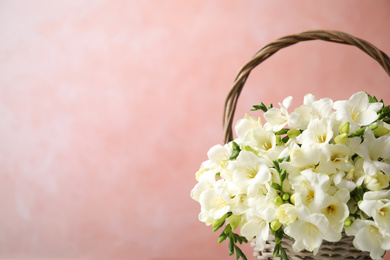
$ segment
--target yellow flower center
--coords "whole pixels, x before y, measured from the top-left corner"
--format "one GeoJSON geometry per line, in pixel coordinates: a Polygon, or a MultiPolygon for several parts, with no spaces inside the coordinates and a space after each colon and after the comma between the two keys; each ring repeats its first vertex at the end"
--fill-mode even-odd
{"type": "Polygon", "coordinates": [[[314,197],[315,194],[313,190],[309,190],[308,194],[306,196],[306,200],[309,204],[310,203],[313,201],[314,197]]]}
{"type": "Polygon", "coordinates": [[[263,148],[264,150],[268,150],[272,148],[272,146],[271,142],[268,141],[263,144],[263,148]]]}
{"type": "Polygon", "coordinates": [[[320,143],[324,143],[325,142],[327,137],[326,135],[327,134],[323,135],[317,137],[317,141],[320,143]]]}

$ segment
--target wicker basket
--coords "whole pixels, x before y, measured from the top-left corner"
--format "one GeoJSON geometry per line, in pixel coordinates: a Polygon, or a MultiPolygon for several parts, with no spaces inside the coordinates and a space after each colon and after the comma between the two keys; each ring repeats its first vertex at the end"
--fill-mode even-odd
{"type": "MultiPolygon", "coordinates": [[[[245,64],[239,71],[225,102],[223,122],[224,130],[224,141],[227,143],[233,140],[233,129],[232,125],[238,99],[244,85],[250,73],[255,67],[281,49],[302,41],[320,40],[356,46],[374,59],[382,66],[390,77],[390,60],[387,55],[370,43],[343,32],[323,30],[315,30],[287,36],[281,38],[268,44],[257,52],[252,59],[245,64]]],[[[323,241],[322,245],[317,255],[314,257],[312,252],[293,252],[292,245],[294,241],[284,238],[282,242],[283,246],[290,260],[299,259],[371,259],[369,253],[358,250],[352,244],[353,237],[344,236],[339,242],[334,243],[323,241]]],[[[273,237],[271,235],[264,249],[261,253],[256,247],[254,255],[260,260],[270,259],[279,259],[279,257],[274,258],[272,254],[275,244],[273,237]]],[[[253,242],[251,246],[255,247],[253,242]]]]}
{"type": "MultiPolygon", "coordinates": [[[[287,254],[290,260],[296,260],[305,259],[309,260],[313,259],[317,260],[338,259],[371,259],[369,252],[363,252],[355,248],[352,243],[354,237],[343,236],[341,240],[337,242],[333,242],[323,241],[322,245],[315,257],[312,252],[304,251],[297,253],[292,250],[293,240],[284,237],[281,243],[287,254]]],[[[254,241],[251,242],[251,245],[254,249],[254,255],[258,260],[262,260],[281,259],[278,257],[273,257],[273,251],[275,246],[274,237],[271,235],[269,240],[266,243],[265,247],[263,251],[257,249],[254,241]]]]}

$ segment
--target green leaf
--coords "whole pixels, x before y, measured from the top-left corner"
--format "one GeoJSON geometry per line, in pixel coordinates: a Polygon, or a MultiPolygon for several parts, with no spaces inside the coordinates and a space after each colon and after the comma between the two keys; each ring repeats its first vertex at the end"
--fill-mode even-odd
{"type": "Polygon", "coordinates": [[[224,231],[219,235],[218,244],[221,244],[225,239],[226,241],[227,236],[228,238],[228,233],[227,235],[224,231]]]}
{"type": "Polygon", "coordinates": [[[275,244],[274,251],[273,252],[273,256],[276,257],[279,255],[280,247],[281,247],[280,244],[275,244]]]}
{"type": "Polygon", "coordinates": [[[212,224],[213,230],[213,232],[215,232],[223,226],[227,217],[228,217],[228,213],[224,215],[224,216],[217,220],[214,220],[212,224]]]}
{"type": "Polygon", "coordinates": [[[279,163],[277,160],[273,160],[274,167],[279,174],[281,172],[280,168],[279,163]]]}
{"type": "Polygon", "coordinates": [[[284,128],[274,133],[277,135],[281,135],[286,134],[289,130],[290,129],[284,128]]]}
{"type": "Polygon", "coordinates": [[[282,141],[285,143],[287,143],[289,139],[289,136],[284,136],[286,137],[282,138],[282,141]]]}
{"type": "Polygon", "coordinates": [[[277,160],[279,163],[284,162],[289,162],[290,160],[290,155],[287,156],[282,158],[277,159],[277,160]]]}
{"type": "Polygon", "coordinates": [[[253,105],[253,108],[250,110],[253,111],[262,110],[263,112],[267,112],[268,109],[267,108],[262,101],[260,105],[253,105]]]}
{"type": "Polygon", "coordinates": [[[359,196],[362,201],[363,199],[364,191],[362,187],[360,186],[359,186],[356,188],[359,196]]]}
{"type": "Polygon", "coordinates": [[[369,99],[369,103],[374,103],[378,102],[377,98],[374,96],[369,95],[366,91],[366,93],[369,99]]]}
{"type": "Polygon", "coordinates": [[[287,176],[287,173],[285,169],[283,169],[280,174],[280,179],[281,183],[283,183],[287,176]]]}
{"type": "Polygon", "coordinates": [[[284,145],[283,141],[281,139],[280,135],[276,135],[276,141],[275,141],[277,146],[281,146],[284,145]]]}
{"type": "Polygon", "coordinates": [[[282,191],[282,188],[278,183],[272,182],[271,187],[277,190],[282,191]]]}
{"type": "Polygon", "coordinates": [[[232,229],[230,224],[228,224],[228,226],[227,224],[224,230],[224,231],[226,234],[230,233],[232,229]]]}
{"type": "Polygon", "coordinates": [[[229,242],[228,246],[229,250],[229,254],[230,256],[234,254],[234,246],[235,246],[234,242],[234,238],[231,232],[229,235],[229,242]]]}
{"type": "Polygon", "coordinates": [[[236,254],[236,259],[239,259],[240,256],[243,260],[247,260],[247,259],[245,255],[242,251],[238,246],[235,246],[236,254]]]}
{"type": "Polygon", "coordinates": [[[282,246],[281,248],[281,260],[288,260],[287,254],[286,253],[284,249],[283,248],[282,246]]]}

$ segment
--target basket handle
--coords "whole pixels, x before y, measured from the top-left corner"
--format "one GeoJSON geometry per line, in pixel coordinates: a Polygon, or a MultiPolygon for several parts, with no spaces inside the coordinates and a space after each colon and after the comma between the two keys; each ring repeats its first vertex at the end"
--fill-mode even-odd
{"type": "Polygon", "coordinates": [[[239,71],[233,83],[233,85],[225,101],[223,122],[224,134],[224,142],[227,143],[233,139],[233,133],[232,124],[239,96],[250,73],[255,67],[281,49],[302,41],[320,40],[343,44],[352,45],[357,47],[377,61],[387,73],[390,77],[390,59],[386,54],[370,43],[366,41],[340,31],[320,30],[314,30],[312,31],[308,31],[298,34],[288,35],[270,43],[258,51],[239,71]]]}

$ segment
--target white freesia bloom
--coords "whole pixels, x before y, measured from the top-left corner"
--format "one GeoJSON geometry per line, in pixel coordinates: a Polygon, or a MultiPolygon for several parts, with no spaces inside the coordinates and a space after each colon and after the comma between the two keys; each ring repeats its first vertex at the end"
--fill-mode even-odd
{"type": "Polygon", "coordinates": [[[288,123],[289,126],[296,129],[306,129],[311,119],[315,117],[321,120],[322,119],[330,118],[332,114],[332,110],[333,102],[331,99],[327,98],[321,99],[317,101],[313,95],[309,94],[305,96],[303,105],[295,109],[295,111],[291,113],[288,123]]]}
{"type": "MultiPolygon", "coordinates": [[[[271,227],[275,229],[281,228],[286,235],[294,238],[293,251],[307,250],[317,254],[323,240],[334,242],[339,241],[344,230],[348,236],[354,236],[353,244],[358,249],[370,252],[372,259],[380,259],[386,250],[390,250],[390,126],[389,106],[384,107],[382,102],[370,103],[366,92],[357,92],[348,100],[334,102],[327,98],[317,100],[311,93],[305,96],[304,103],[289,114],[288,109],[293,99],[289,96],[280,104],[280,108],[271,108],[263,115],[267,121],[262,124],[261,120],[247,115],[235,125],[237,139],[224,145],[214,145],[207,154],[208,160],[202,163],[200,169],[196,174],[197,183],[191,191],[191,197],[200,204],[199,220],[208,225],[212,224],[214,229],[226,226],[219,239],[225,239],[224,234],[230,239],[240,241],[236,234],[231,234],[228,225],[241,225],[240,234],[248,239],[256,239],[257,248],[262,250],[269,235],[271,227]]],[[[283,232],[274,231],[277,239],[281,239],[283,232]]],[[[234,244],[236,253],[240,252],[234,244]]]]}
{"type": "Polygon", "coordinates": [[[252,129],[244,145],[248,145],[258,154],[262,155],[266,160],[271,161],[277,158],[283,150],[283,148],[276,146],[276,137],[275,133],[271,131],[261,127],[256,128],[252,129]]]}
{"type": "Polygon", "coordinates": [[[243,188],[243,192],[247,192],[248,187],[252,185],[264,184],[270,180],[271,176],[270,170],[267,163],[264,159],[260,158],[252,152],[242,150],[236,160],[231,162],[228,167],[232,171],[233,175],[233,180],[239,187],[243,188]]]}
{"type": "Polygon", "coordinates": [[[353,165],[350,161],[350,157],[351,153],[350,149],[345,145],[343,144],[332,144],[328,146],[330,153],[330,158],[320,158],[322,159],[319,165],[317,170],[321,172],[325,172],[329,174],[334,174],[340,171],[349,172],[352,168],[353,170],[353,165]]]}
{"type": "Polygon", "coordinates": [[[271,127],[273,131],[277,132],[278,131],[282,129],[287,124],[289,115],[287,110],[291,104],[292,102],[292,97],[290,96],[286,98],[285,98],[282,103],[279,103],[280,109],[276,108],[271,108],[266,112],[264,113],[264,117],[267,121],[266,127],[271,127]]]}
{"type": "Polygon", "coordinates": [[[341,122],[350,122],[352,130],[356,130],[358,126],[366,125],[371,123],[377,119],[377,112],[381,109],[383,105],[379,102],[375,103],[369,103],[368,95],[364,92],[359,92],[352,95],[348,101],[338,101],[334,102],[334,109],[336,110],[335,115],[337,120],[341,122]]]}
{"type": "Polygon", "coordinates": [[[241,228],[241,234],[247,238],[249,240],[254,239],[252,238],[256,237],[256,247],[260,249],[258,250],[263,250],[265,245],[265,241],[268,239],[269,233],[269,223],[263,218],[262,217],[261,212],[258,212],[253,210],[249,210],[247,214],[247,221],[241,228]]]}
{"type": "Polygon", "coordinates": [[[291,163],[292,166],[300,168],[311,168],[318,164],[320,160],[321,156],[320,152],[318,150],[315,146],[305,146],[301,147],[297,145],[294,145],[290,151],[291,163]]]}
{"type": "Polygon", "coordinates": [[[288,204],[283,204],[277,209],[276,214],[275,213],[277,219],[283,224],[290,224],[296,221],[298,216],[294,205],[288,204]]]}
{"type": "Polygon", "coordinates": [[[343,228],[345,219],[349,216],[349,212],[348,208],[347,203],[350,197],[349,195],[349,191],[345,189],[346,190],[339,190],[333,197],[329,196],[324,199],[322,206],[321,213],[326,217],[329,222],[329,227],[333,229],[336,233],[341,233],[343,228]]]}
{"type": "Polygon", "coordinates": [[[252,117],[247,114],[245,114],[245,117],[237,122],[235,126],[235,130],[239,140],[242,140],[242,142],[245,142],[252,129],[260,127],[262,127],[260,118],[256,119],[252,117]]]}
{"type": "Polygon", "coordinates": [[[196,179],[198,180],[201,175],[205,172],[209,170],[214,170],[215,172],[216,173],[224,171],[227,162],[229,158],[232,151],[231,145],[227,144],[223,146],[221,145],[215,145],[209,149],[208,154],[207,152],[208,160],[204,162],[203,162],[200,169],[196,174],[196,179]]]}
{"type": "Polygon", "coordinates": [[[248,199],[246,194],[237,194],[231,200],[230,206],[231,208],[231,212],[235,215],[240,215],[245,214],[248,209],[249,209],[248,204],[248,199]]]}
{"type": "Polygon", "coordinates": [[[210,170],[203,172],[203,174],[198,178],[198,182],[195,186],[191,191],[191,195],[190,193],[191,198],[199,202],[200,195],[205,191],[207,190],[214,189],[214,186],[216,182],[215,177],[217,172],[215,171],[217,170],[210,170]]]}
{"type": "Polygon", "coordinates": [[[326,159],[330,159],[330,153],[329,142],[333,137],[333,133],[331,121],[328,119],[323,119],[321,120],[317,118],[313,118],[309,123],[307,128],[301,135],[297,137],[298,141],[302,144],[302,147],[313,146],[318,149],[322,156],[326,159]]]}
{"type": "Polygon", "coordinates": [[[375,223],[374,221],[368,220],[362,220],[358,219],[349,227],[345,228],[346,234],[350,236],[355,236],[354,241],[353,239],[353,244],[357,249],[370,252],[370,257],[373,259],[381,259],[384,254],[386,250],[390,250],[390,237],[387,235],[382,233],[379,227],[375,223]]]}
{"type": "Polygon", "coordinates": [[[382,190],[388,187],[389,187],[390,180],[390,176],[382,173],[379,173],[375,175],[366,175],[364,179],[364,183],[365,187],[372,191],[377,191],[382,190]]]}
{"type": "Polygon", "coordinates": [[[206,190],[200,194],[199,198],[199,202],[201,206],[201,212],[199,215],[199,220],[203,222],[207,222],[212,221],[216,219],[219,219],[230,210],[230,204],[229,206],[231,200],[229,195],[226,189],[225,184],[222,180],[216,182],[215,189],[210,189],[206,190]]]}
{"type": "Polygon", "coordinates": [[[390,176],[390,165],[382,160],[386,159],[386,160],[390,158],[390,136],[386,135],[376,139],[371,129],[367,128],[364,134],[364,140],[362,144],[357,148],[356,153],[364,159],[363,167],[365,172],[370,175],[374,175],[382,171],[390,176]]]}
{"type": "Polygon", "coordinates": [[[275,217],[276,207],[273,202],[278,195],[275,190],[271,188],[267,183],[259,192],[257,196],[253,196],[249,197],[248,198],[247,202],[249,207],[255,211],[257,215],[268,222],[271,222],[275,217]]]}
{"type": "Polygon", "coordinates": [[[382,233],[386,234],[390,237],[390,190],[383,190],[379,191],[373,191],[365,193],[363,199],[359,204],[359,208],[370,217],[372,217],[379,228],[381,229],[382,233]]]}
{"type": "Polygon", "coordinates": [[[289,236],[293,237],[295,241],[293,245],[293,250],[297,252],[301,251],[305,249],[312,252],[316,255],[322,243],[323,238],[328,241],[337,241],[341,238],[341,234],[336,232],[332,229],[329,229],[329,222],[325,215],[317,213],[311,214],[307,208],[303,206],[297,207],[298,216],[298,220],[291,224],[286,227],[284,231],[289,236]]]}

